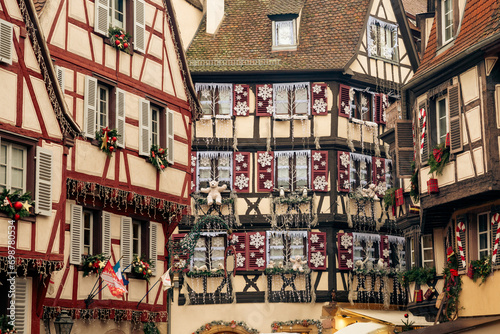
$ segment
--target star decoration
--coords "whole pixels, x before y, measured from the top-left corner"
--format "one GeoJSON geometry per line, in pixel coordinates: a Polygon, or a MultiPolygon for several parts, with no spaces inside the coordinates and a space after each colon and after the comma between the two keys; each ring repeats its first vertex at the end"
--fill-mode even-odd
{"type": "Polygon", "coordinates": [[[25,201],[23,204],[23,208],[27,211],[29,212],[31,207],[33,206],[31,205],[30,205],[28,201],[25,201]]]}

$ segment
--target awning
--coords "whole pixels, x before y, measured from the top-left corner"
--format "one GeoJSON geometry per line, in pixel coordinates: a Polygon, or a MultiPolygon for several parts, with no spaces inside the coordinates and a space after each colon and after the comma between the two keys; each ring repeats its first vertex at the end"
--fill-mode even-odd
{"type": "Polygon", "coordinates": [[[434,323],[430,322],[426,322],[425,317],[418,316],[414,316],[409,313],[409,318],[405,319],[404,314],[407,313],[402,311],[384,310],[354,309],[340,308],[339,309],[338,313],[348,315],[362,317],[367,319],[373,321],[389,325],[401,326],[403,325],[402,320],[408,320],[411,322],[414,322],[413,326],[430,326],[434,323]]]}
{"type": "Polygon", "coordinates": [[[386,332],[387,328],[387,326],[382,324],[372,323],[374,322],[369,322],[367,323],[354,323],[347,326],[343,328],[336,332],[334,333],[337,334],[375,334],[382,331],[386,332]]]}
{"type": "MultiPolygon", "coordinates": [[[[423,333],[428,334],[440,334],[459,333],[473,331],[479,333],[481,326],[485,326],[490,325],[500,326],[500,316],[486,316],[484,317],[478,317],[460,318],[454,321],[443,323],[437,325],[411,331],[406,332],[404,333],[415,334],[423,333]]],[[[498,333],[498,330],[494,331],[498,333]]]]}

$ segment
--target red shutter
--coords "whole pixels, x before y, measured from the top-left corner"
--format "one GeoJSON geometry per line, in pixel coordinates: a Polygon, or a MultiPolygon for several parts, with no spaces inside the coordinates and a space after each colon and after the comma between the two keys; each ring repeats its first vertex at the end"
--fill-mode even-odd
{"type": "Polygon", "coordinates": [[[339,112],[339,116],[341,116],[349,118],[350,116],[350,98],[349,94],[350,90],[350,87],[345,85],[340,84],[339,89],[339,103],[338,108],[339,112]]]}
{"type": "Polygon", "coordinates": [[[248,270],[264,270],[266,267],[266,236],[265,232],[254,232],[248,233],[247,242],[248,249],[247,253],[248,257],[248,270]]]}
{"type": "Polygon", "coordinates": [[[314,192],[315,191],[328,192],[328,151],[311,151],[311,176],[312,174],[311,182],[311,186],[314,192]]]}
{"type": "Polygon", "coordinates": [[[385,264],[387,264],[388,267],[390,267],[390,256],[389,252],[390,250],[390,246],[388,238],[388,236],[382,235],[381,234],[380,247],[380,258],[382,258],[385,264]],[[384,250],[388,250],[385,253],[384,255],[384,250]]]}
{"type": "Polygon", "coordinates": [[[236,192],[247,193],[249,192],[250,178],[250,152],[235,152],[233,155],[233,190],[236,192]]]}
{"type": "Polygon", "coordinates": [[[233,233],[232,236],[231,243],[235,249],[235,253],[236,262],[235,271],[243,271],[247,270],[248,266],[248,258],[247,254],[248,246],[248,238],[247,233],[233,233]]]}
{"type": "Polygon", "coordinates": [[[272,116],[272,111],[271,111],[273,103],[273,86],[270,84],[266,84],[262,85],[256,85],[256,116],[272,116]],[[270,107],[269,109],[268,111],[268,107],[270,107]]]}
{"type": "Polygon", "coordinates": [[[191,154],[191,192],[195,192],[196,190],[197,175],[196,174],[198,160],[197,162],[197,156],[196,152],[192,151],[191,154]]]}
{"type": "Polygon", "coordinates": [[[309,247],[308,256],[309,264],[309,268],[313,270],[326,270],[326,232],[309,232],[309,242],[308,240],[309,247]]]}
{"type": "Polygon", "coordinates": [[[382,94],[375,94],[374,97],[375,118],[375,122],[379,124],[381,123],[382,115],[382,94]]]}
{"type": "Polygon", "coordinates": [[[338,270],[353,270],[353,238],[352,233],[338,233],[338,243],[337,247],[338,257],[338,270]],[[342,236],[346,235],[345,240],[342,240],[342,236]]]}
{"type": "Polygon", "coordinates": [[[312,115],[326,115],[328,111],[327,108],[327,83],[312,83],[311,86],[311,97],[312,95],[311,104],[311,111],[312,115]]]}
{"type": "Polygon", "coordinates": [[[186,272],[190,269],[188,269],[189,263],[186,262],[189,260],[189,254],[183,254],[181,253],[181,249],[179,243],[186,235],[186,233],[182,233],[184,234],[172,234],[172,238],[174,245],[173,244],[172,264],[173,268],[178,268],[177,264],[183,260],[184,260],[185,264],[184,266],[181,266],[182,271],[186,272]]]}
{"type": "Polygon", "coordinates": [[[337,154],[338,176],[337,180],[338,184],[338,191],[341,192],[349,192],[350,188],[350,154],[347,152],[342,151],[338,151],[337,154]],[[346,166],[342,164],[342,158],[340,157],[344,157],[343,159],[347,162],[346,166]]]}
{"type": "MultiPolygon", "coordinates": [[[[373,174],[372,178],[373,182],[371,182],[377,186],[381,183],[385,182],[386,179],[385,174],[385,160],[384,158],[372,157],[372,164],[373,174]],[[377,166],[377,161],[378,161],[380,166],[377,166]]],[[[380,192],[376,191],[378,198],[382,198],[383,196],[380,192]]]]}
{"type": "Polygon", "coordinates": [[[240,84],[234,85],[233,92],[233,116],[249,116],[249,85],[240,84]]]}
{"type": "Polygon", "coordinates": [[[273,152],[259,151],[257,153],[257,174],[258,182],[257,191],[262,192],[271,192],[274,187],[274,156],[273,152]]]}
{"type": "Polygon", "coordinates": [[[381,124],[385,125],[386,123],[386,114],[384,117],[386,107],[388,106],[388,96],[384,94],[378,94],[380,101],[380,106],[377,112],[379,120],[378,123],[381,124]],[[386,102],[384,104],[384,98],[386,102]]]}

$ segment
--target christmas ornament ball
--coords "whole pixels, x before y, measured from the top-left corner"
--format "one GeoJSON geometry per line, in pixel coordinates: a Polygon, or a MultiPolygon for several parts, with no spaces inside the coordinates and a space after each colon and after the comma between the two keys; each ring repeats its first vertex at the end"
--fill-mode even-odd
{"type": "Polygon", "coordinates": [[[13,206],[16,211],[20,211],[23,207],[23,205],[20,201],[16,201],[18,202],[15,202],[13,206]]]}

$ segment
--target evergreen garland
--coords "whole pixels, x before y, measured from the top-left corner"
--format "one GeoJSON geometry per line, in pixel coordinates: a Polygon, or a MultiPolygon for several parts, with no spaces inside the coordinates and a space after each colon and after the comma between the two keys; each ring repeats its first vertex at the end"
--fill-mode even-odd
{"type": "Polygon", "coordinates": [[[279,328],[285,326],[301,325],[305,327],[312,325],[316,326],[318,330],[317,334],[322,334],[323,329],[322,322],[317,320],[311,319],[295,319],[297,320],[281,321],[276,321],[271,324],[272,332],[274,333],[281,329],[279,328]]]}
{"type": "Polygon", "coordinates": [[[398,189],[394,187],[391,188],[387,189],[386,191],[383,199],[386,207],[395,206],[396,204],[395,191],[398,189]]]}
{"type": "Polygon", "coordinates": [[[167,157],[167,149],[162,148],[156,145],[152,145],[150,151],[149,161],[158,171],[162,171],[168,166],[167,157]]]}
{"type": "Polygon", "coordinates": [[[6,214],[11,218],[17,220],[21,218],[26,217],[30,215],[29,209],[25,209],[31,207],[34,202],[31,199],[31,193],[27,192],[23,194],[18,190],[12,193],[8,189],[4,189],[0,195],[0,211],[6,214]]]}
{"type": "Polygon", "coordinates": [[[104,254],[98,254],[96,255],[90,255],[86,257],[82,265],[83,269],[83,277],[85,277],[95,273],[96,274],[100,274],[102,271],[108,259],[104,254]]]}
{"type": "Polygon", "coordinates": [[[110,27],[108,31],[109,33],[109,37],[113,47],[114,47],[119,50],[125,51],[126,53],[130,53],[129,47],[130,45],[129,41],[131,37],[128,33],[124,32],[122,28],[116,27],[110,27]]]}
{"type": "Polygon", "coordinates": [[[461,291],[461,283],[462,285],[461,277],[458,273],[458,258],[455,252],[449,247],[448,251],[447,260],[447,264],[443,271],[443,276],[445,283],[444,291],[448,296],[447,320],[452,320],[454,314],[458,313],[459,303],[459,295],[461,291]]]}
{"type": "Polygon", "coordinates": [[[434,148],[432,153],[429,154],[428,165],[429,163],[430,169],[429,174],[435,173],[438,175],[442,175],[445,165],[449,162],[450,152],[449,148],[443,143],[438,145],[434,148]]]}
{"type": "Polygon", "coordinates": [[[110,129],[107,127],[105,127],[96,132],[96,140],[98,141],[100,150],[104,152],[110,157],[112,153],[116,148],[117,137],[121,136],[117,131],[116,129],[110,129]]]}
{"type": "Polygon", "coordinates": [[[148,323],[144,323],[143,330],[144,330],[144,334],[160,334],[160,332],[156,325],[156,323],[152,322],[146,322],[148,323]]]}
{"type": "Polygon", "coordinates": [[[241,321],[235,321],[233,320],[230,322],[219,320],[217,321],[212,321],[203,325],[194,332],[192,333],[195,334],[199,334],[209,330],[214,326],[224,326],[233,328],[240,327],[247,331],[250,334],[257,334],[260,332],[254,328],[250,328],[245,322],[241,321]]]}
{"type": "Polygon", "coordinates": [[[404,286],[408,286],[410,282],[414,282],[419,285],[426,284],[428,285],[436,276],[436,270],[434,267],[428,268],[415,267],[407,271],[398,273],[398,279],[400,283],[404,286]]]}
{"type": "Polygon", "coordinates": [[[488,276],[492,271],[492,263],[491,256],[486,256],[479,260],[472,260],[470,264],[470,267],[473,273],[472,278],[474,282],[476,282],[478,278],[481,278],[481,283],[478,285],[480,285],[485,282],[488,276]]]}

